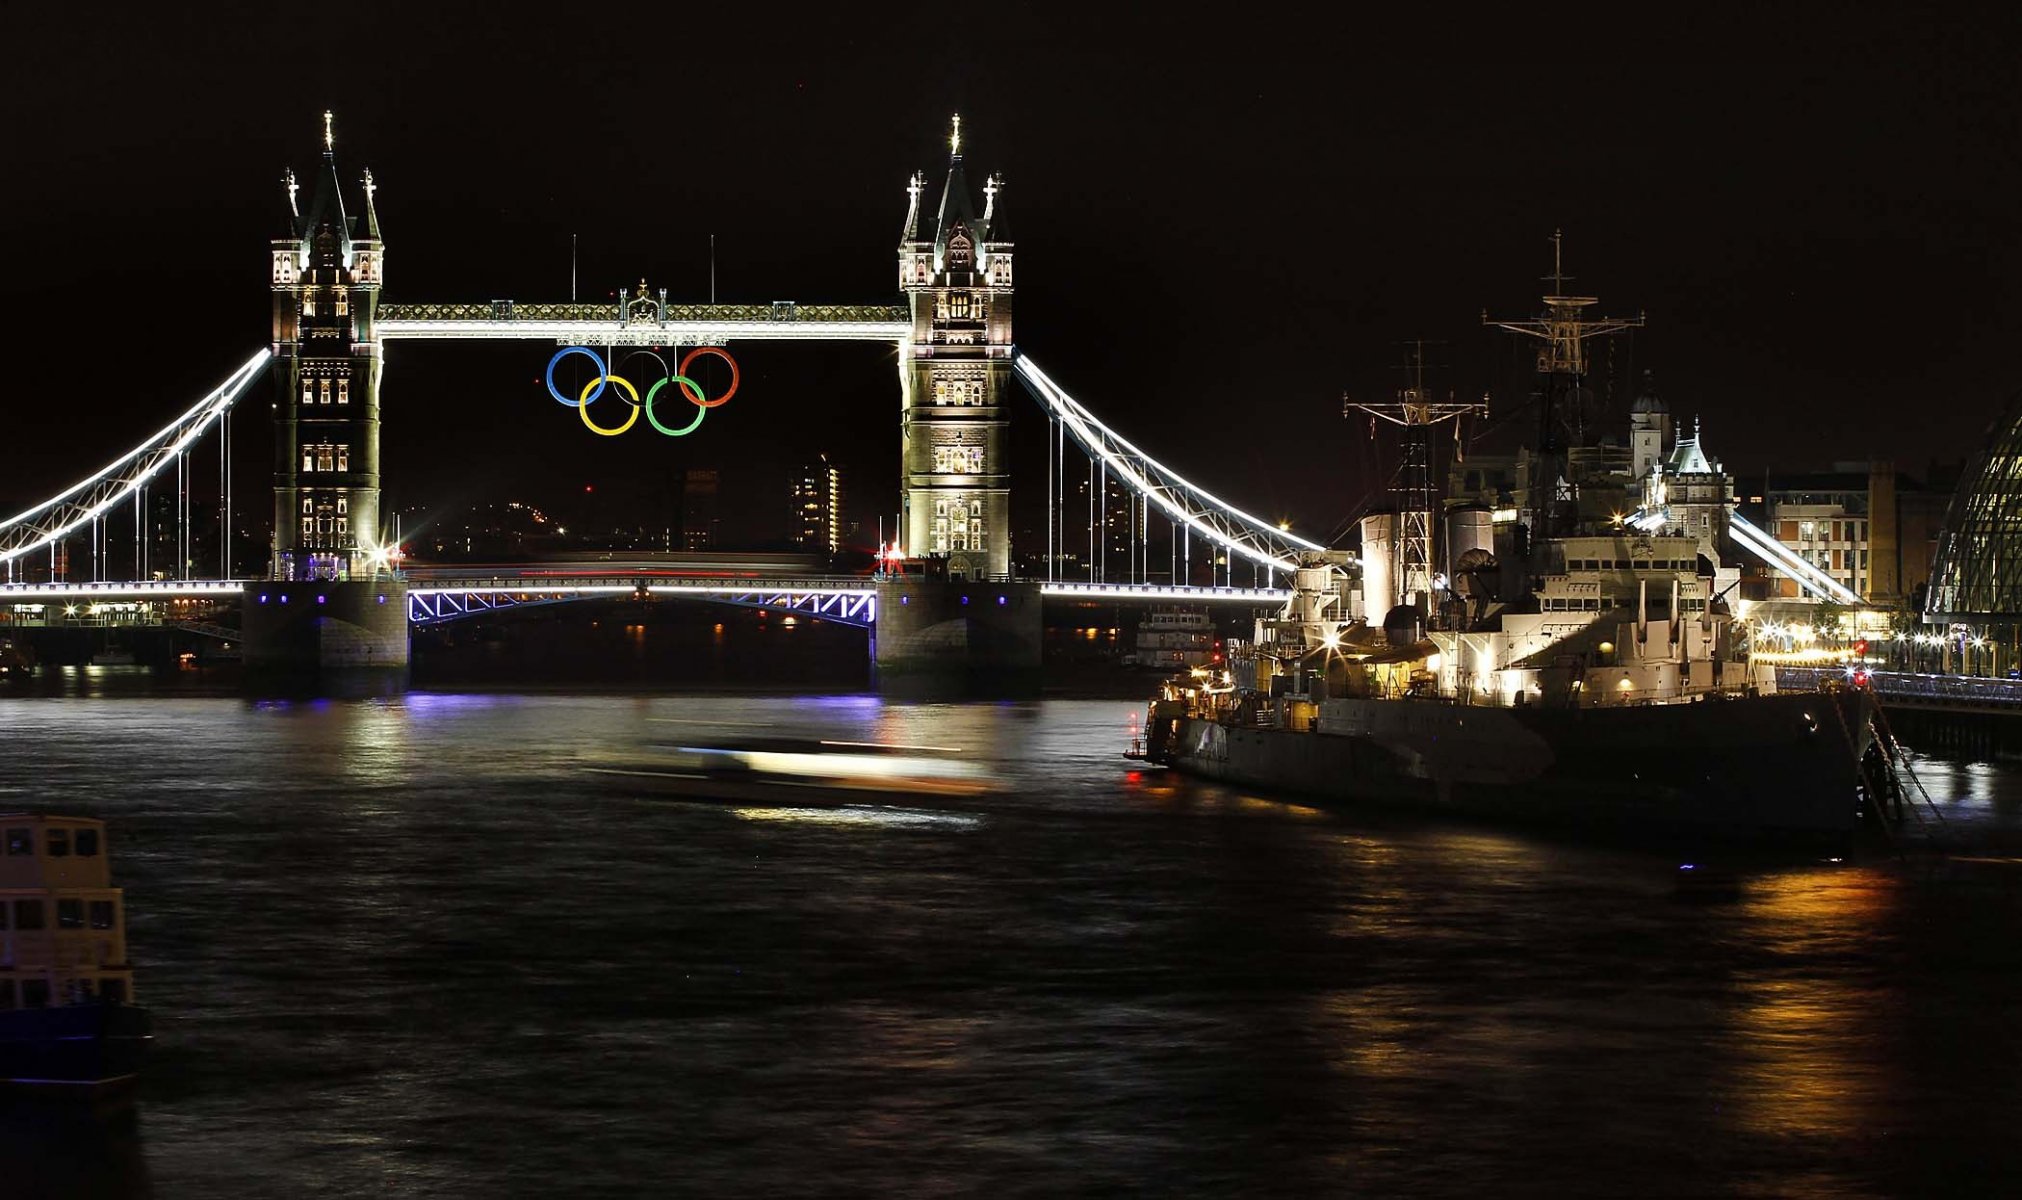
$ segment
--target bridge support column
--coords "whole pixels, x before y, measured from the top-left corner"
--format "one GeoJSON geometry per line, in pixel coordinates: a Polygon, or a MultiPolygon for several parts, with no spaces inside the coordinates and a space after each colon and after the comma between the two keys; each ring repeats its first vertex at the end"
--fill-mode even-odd
{"type": "Polygon", "coordinates": [[[409,663],[409,633],[405,582],[383,578],[359,581],[276,581],[248,583],[243,594],[243,654],[249,683],[318,690],[386,692],[405,689],[409,663]]]}
{"type": "Polygon", "coordinates": [[[1043,632],[1040,585],[1033,583],[984,583],[912,578],[880,582],[877,593],[878,614],[872,643],[878,689],[894,694],[1005,697],[1036,696],[1040,691],[1043,632]]]}

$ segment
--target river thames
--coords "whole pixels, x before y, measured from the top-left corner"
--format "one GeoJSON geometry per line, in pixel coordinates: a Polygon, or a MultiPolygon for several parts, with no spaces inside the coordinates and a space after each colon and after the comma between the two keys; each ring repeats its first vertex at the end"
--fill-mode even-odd
{"type": "Polygon", "coordinates": [[[1119,757],[1136,704],[1121,699],[912,705],[863,696],[432,690],[385,700],[268,702],[153,688],[144,674],[70,672],[77,682],[0,700],[0,808],[104,816],[128,910],[138,998],[156,1014],[155,1058],[131,1105],[97,1110],[15,1099],[5,1111],[6,1194],[198,1197],[954,1194],[1882,1196],[2022,1190],[2022,937],[2022,769],[1923,760],[1943,845],[1737,860],[1733,895],[1681,893],[1676,853],[1566,842],[1397,814],[1328,811],[1133,769],[1119,757]],[[655,797],[593,768],[651,747],[761,735],[954,746],[1001,781],[995,794],[832,809],[724,805],[655,797]]]}

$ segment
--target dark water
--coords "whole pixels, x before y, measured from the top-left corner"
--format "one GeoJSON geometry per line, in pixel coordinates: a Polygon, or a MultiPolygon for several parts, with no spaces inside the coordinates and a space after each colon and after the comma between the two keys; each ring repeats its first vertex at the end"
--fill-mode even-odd
{"type": "Polygon", "coordinates": [[[1924,764],[1954,851],[1741,863],[1736,895],[1693,903],[1678,893],[1676,857],[1384,815],[1330,813],[1122,768],[1127,702],[903,706],[871,698],[551,694],[418,694],[383,702],[251,703],[231,697],[0,698],[0,804],[109,817],[142,1000],[158,1014],[157,1059],[131,1108],[96,1113],[18,1101],[4,1112],[0,1194],[214,1196],[1344,1194],[1621,1196],[2014,1194],[2022,1185],[2022,864],[2022,776],[2014,768],[1924,764]],[[956,745],[998,769],[1010,787],[998,798],[833,811],[737,809],[641,798],[582,767],[644,744],[740,732],[956,745]]]}

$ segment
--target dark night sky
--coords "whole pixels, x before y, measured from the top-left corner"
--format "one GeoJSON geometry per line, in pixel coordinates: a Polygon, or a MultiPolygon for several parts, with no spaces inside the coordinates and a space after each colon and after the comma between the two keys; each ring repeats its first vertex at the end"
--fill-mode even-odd
{"type": "MultiPolygon", "coordinates": [[[[1020,18],[1017,5],[887,11],[747,5],[606,23],[578,9],[410,5],[406,14],[350,5],[112,9],[49,5],[10,14],[5,225],[15,239],[3,284],[23,342],[7,398],[0,508],[19,508],[98,465],[182,408],[266,340],[265,242],[279,220],[281,167],[313,177],[323,108],[336,109],[340,170],[377,176],[391,300],[565,299],[573,231],[586,295],[645,277],[680,300],[706,299],[712,231],[722,300],[890,302],[908,172],[926,168],[937,195],[948,113],[962,111],[971,177],[1001,169],[1019,258],[1018,340],[1051,374],[1144,447],[1246,508],[1329,529],[1370,482],[1359,427],[1339,417],[1341,392],[1387,396],[1403,338],[1443,338],[1454,391],[1519,400],[1478,315],[1534,312],[1553,227],[1564,227],[1575,288],[1650,321],[1632,348],[1677,414],[1703,414],[1709,448],[1743,471],[1889,454],[1911,469],[1965,454],[2017,383],[2011,350],[2022,321],[2015,15],[1996,7],[1915,18],[1903,7],[1657,19],[1646,10],[1549,7],[1562,29],[1510,11],[1489,24],[1444,7],[1421,19],[1261,6],[1218,9],[1215,18],[1105,15],[1094,5],[1020,18]]],[[[748,389],[688,440],[590,438],[534,382],[548,351],[532,345],[438,346],[396,344],[385,385],[387,487],[398,503],[648,489],[669,467],[721,466],[733,500],[771,520],[779,464],[822,449],[845,460],[863,518],[895,506],[897,386],[889,349],[739,346],[748,389]]],[[[1035,408],[1025,406],[1021,478],[1042,471],[1035,408]]],[[[267,440],[258,419],[239,426],[256,460],[267,440]]]]}

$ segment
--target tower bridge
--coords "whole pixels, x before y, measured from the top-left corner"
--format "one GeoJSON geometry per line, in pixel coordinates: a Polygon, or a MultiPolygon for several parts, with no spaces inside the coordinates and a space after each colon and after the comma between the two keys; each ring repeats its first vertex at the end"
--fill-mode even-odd
{"type": "MultiPolygon", "coordinates": [[[[911,176],[895,261],[899,304],[682,304],[643,284],[612,302],[385,302],[387,255],[369,170],[352,190],[341,182],[327,113],[322,154],[306,206],[292,170],[283,176],[283,209],[269,247],[270,343],[177,419],[75,486],[0,523],[0,606],[106,599],[241,596],[249,645],[290,645],[319,665],[404,666],[408,627],[506,607],[637,591],[798,610],[868,627],[899,596],[923,657],[976,641],[1013,606],[1032,630],[1044,596],[1275,605],[1278,577],[1324,547],[1237,508],[1178,475],[1101,421],[1014,347],[1015,246],[1005,220],[1003,178],[985,178],[980,211],[967,177],[958,123],[937,201],[929,206],[926,176],[911,176]],[[906,554],[939,561],[945,597],[916,604],[902,590],[921,581],[846,578],[724,581],[629,577],[536,586],[532,579],[403,579],[381,516],[380,418],[386,343],[400,339],[533,341],[603,352],[601,364],[633,347],[718,348],[734,342],[873,341],[893,344],[900,360],[900,530],[906,554]],[[231,410],[263,373],[274,382],[272,534],[264,580],[231,579],[231,410]],[[1009,445],[1013,379],[1038,402],[1049,422],[1046,579],[1012,580],[1009,445]],[[208,436],[218,445],[216,568],[207,580],[197,561],[197,444],[208,436]],[[174,496],[172,561],[151,564],[148,551],[160,541],[149,494],[174,496]],[[1062,502],[1086,461],[1087,557],[1068,572],[1081,505],[1062,502]],[[127,502],[133,506],[131,579],[114,563],[127,502]],[[973,584],[1006,589],[996,603],[966,608],[973,584]],[[1212,586],[1195,584],[1194,545],[1199,544],[1212,586]],[[1153,563],[1152,530],[1163,527],[1167,563],[1153,563]],[[1246,562],[1253,587],[1239,587],[1235,568],[1246,562]],[[282,594],[313,597],[313,603],[282,604],[282,594]]],[[[1019,637],[1017,653],[1036,667],[1036,638],[1019,637]]]]}

